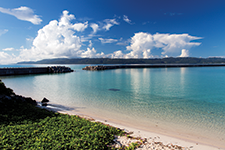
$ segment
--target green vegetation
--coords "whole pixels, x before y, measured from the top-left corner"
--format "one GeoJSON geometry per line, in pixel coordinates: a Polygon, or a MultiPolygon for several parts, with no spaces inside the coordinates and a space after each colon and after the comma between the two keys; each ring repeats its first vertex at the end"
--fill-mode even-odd
{"type": "Polygon", "coordinates": [[[102,58],[73,58],[69,59],[65,58],[51,59],[46,59],[35,62],[21,62],[17,64],[195,64],[214,63],[225,63],[225,58],[204,58],[186,57],[184,58],[180,57],[172,58],[174,57],[171,57],[167,58],[163,58],[145,59],[120,59],[102,58]]]}
{"type": "Polygon", "coordinates": [[[0,94],[10,95],[14,95],[15,94],[12,89],[8,88],[7,89],[5,85],[0,79],[0,94]]]}
{"type": "MultiPolygon", "coordinates": [[[[44,109],[39,108],[29,103],[21,102],[13,96],[10,97],[5,95],[10,95],[14,94],[12,90],[5,87],[4,83],[0,81],[0,87],[1,91],[0,96],[0,149],[64,149],[94,149],[98,150],[103,149],[115,149],[111,147],[115,135],[121,135],[125,133],[119,129],[100,123],[96,122],[92,122],[88,120],[81,118],[77,116],[72,116],[51,112],[44,109]]],[[[133,149],[137,144],[133,144],[129,149],[133,149]]]]}

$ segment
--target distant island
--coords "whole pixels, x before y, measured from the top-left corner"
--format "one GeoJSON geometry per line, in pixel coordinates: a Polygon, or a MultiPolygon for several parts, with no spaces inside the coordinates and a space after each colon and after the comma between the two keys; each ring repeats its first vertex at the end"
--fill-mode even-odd
{"type": "Polygon", "coordinates": [[[225,58],[219,58],[215,57],[209,58],[204,58],[188,57],[182,58],[184,57],[175,57],[177,58],[171,57],[167,57],[169,58],[162,58],[142,59],[124,59],[100,58],[65,58],[49,59],[45,59],[38,61],[34,61],[20,62],[16,64],[201,64],[220,63],[225,63],[225,58]]]}

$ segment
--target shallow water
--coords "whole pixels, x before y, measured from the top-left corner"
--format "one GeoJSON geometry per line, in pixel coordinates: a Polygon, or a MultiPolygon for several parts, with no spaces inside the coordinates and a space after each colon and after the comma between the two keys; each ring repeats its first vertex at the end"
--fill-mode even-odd
{"type": "Polygon", "coordinates": [[[129,122],[139,123],[147,127],[156,126],[162,129],[174,131],[186,134],[196,135],[204,137],[210,136],[219,140],[225,140],[225,78],[225,67],[167,68],[126,69],[122,69],[99,71],[84,71],[80,69],[87,65],[66,65],[77,71],[72,73],[60,74],[32,75],[0,77],[7,86],[12,88],[18,94],[32,97],[40,101],[46,96],[51,102],[72,107],[76,111],[87,112],[100,116],[106,115],[119,120],[129,120],[129,122]]]}

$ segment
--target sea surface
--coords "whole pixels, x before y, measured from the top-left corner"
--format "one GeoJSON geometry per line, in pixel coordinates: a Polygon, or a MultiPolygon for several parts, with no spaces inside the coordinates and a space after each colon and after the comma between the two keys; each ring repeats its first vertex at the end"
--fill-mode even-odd
{"type": "MultiPolygon", "coordinates": [[[[107,117],[106,119],[110,119],[137,125],[146,129],[158,129],[162,131],[169,131],[192,136],[197,136],[202,139],[209,138],[215,139],[225,143],[225,67],[198,67],[176,68],[155,68],[133,69],[120,69],[100,71],[86,71],[81,69],[87,65],[65,65],[75,70],[75,72],[62,74],[26,75],[16,76],[0,77],[7,87],[11,88],[18,94],[31,97],[40,102],[44,97],[49,99],[51,104],[55,104],[55,106],[67,106],[71,110],[80,113],[88,112],[94,116],[107,117]]],[[[0,67],[19,67],[48,66],[46,65],[9,65],[5,66],[1,65],[0,67]]]]}

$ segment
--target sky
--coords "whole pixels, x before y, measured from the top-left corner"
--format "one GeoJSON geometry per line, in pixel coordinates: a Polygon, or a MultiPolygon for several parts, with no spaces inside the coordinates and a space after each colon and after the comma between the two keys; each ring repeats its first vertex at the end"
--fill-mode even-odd
{"type": "Polygon", "coordinates": [[[46,0],[40,0],[36,1],[26,0],[9,0],[5,1],[1,0],[0,5],[0,64],[9,64],[24,61],[35,61],[44,59],[63,58],[143,58],[186,57],[198,57],[202,58],[215,57],[225,57],[225,0],[219,0],[137,0],[46,0]]]}

